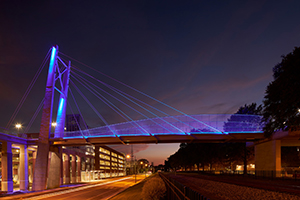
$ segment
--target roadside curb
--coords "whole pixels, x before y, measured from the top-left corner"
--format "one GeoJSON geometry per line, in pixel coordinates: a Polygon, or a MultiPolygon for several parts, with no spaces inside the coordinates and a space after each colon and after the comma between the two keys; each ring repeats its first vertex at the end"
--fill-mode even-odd
{"type": "Polygon", "coordinates": [[[34,192],[30,191],[22,193],[21,193],[22,191],[16,191],[13,193],[9,193],[7,195],[0,197],[2,199],[8,199],[6,200],[12,199],[16,199],[21,198],[19,199],[29,198],[41,195],[48,194],[53,192],[57,192],[75,188],[85,186],[90,184],[84,183],[82,184],[70,185],[68,186],[56,188],[44,190],[45,191],[36,191],[34,192]],[[21,192],[20,193],[16,194],[13,194],[18,192],[19,192],[21,192]]]}

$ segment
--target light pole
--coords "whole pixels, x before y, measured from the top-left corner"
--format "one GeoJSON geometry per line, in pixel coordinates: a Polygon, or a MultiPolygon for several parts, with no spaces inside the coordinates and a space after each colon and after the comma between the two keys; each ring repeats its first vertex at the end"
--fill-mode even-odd
{"type": "MultiPolygon", "coordinates": [[[[136,156],[133,155],[133,147],[131,144],[131,157],[129,154],[125,156],[127,157],[125,158],[131,158],[131,163],[132,165],[133,160],[134,162],[134,169],[135,173],[134,171],[135,177],[135,184],[136,182],[136,172],[137,174],[136,170],[137,172],[136,168],[136,164],[137,160],[136,162],[136,156]],[[134,156],[134,160],[133,159],[134,156]]],[[[130,168],[131,168],[131,165],[133,167],[131,164],[130,168]]]]}
{"type": "Polygon", "coordinates": [[[19,138],[19,129],[23,126],[20,124],[16,124],[15,127],[16,127],[18,131],[17,135],[19,138]]]}
{"type": "MultiPolygon", "coordinates": [[[[145,167],[145,179],[146,177],[146,169],[148,165],[146,162],[145,167]]],[[[148,170],[147,169],[147,171],[148,171],[148,170]]]]}
{"type": "Polygon", "coordinates": [[[136,155],[135,157],[135,163],[134,161],[135,165],[135,184],[136,182],[136,173],[137,175],[136,164],[137,160],[136,159],[136,155]]]}
{"type": "MultiPolygon", "coordinates": [[[[132,167],[133,169],[132,164],[133,163],[129,161],[130,164],[129,169],[129,174],[131,174],[133,172],[132,167]]],[[[128,161],[131,156],[128,154],[126,156],[127,159],[128,161]]],[[[128,162],[127,160],[127,163],[126,165],[128,170],[128,162]]],[[[127,173],[127,170],[126,171],[127,173]]]]}

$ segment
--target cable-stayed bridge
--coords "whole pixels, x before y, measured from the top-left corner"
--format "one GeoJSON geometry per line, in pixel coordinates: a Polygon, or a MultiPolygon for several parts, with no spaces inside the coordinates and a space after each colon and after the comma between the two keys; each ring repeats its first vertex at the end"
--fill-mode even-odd
{"type": "MultiPolygon", "coordinates": [[[[27,126],[24,132],[29,133],[30,128],[41,109],[42,111],[40,127],[38,139],[21,139],[12,138],[4,134],[0,134],[2,144],[7,150],[3,151],[11,151],[11,143],[17,143],[24,147],[21,148],[27,150],[26,145],[37,145],[37,152],[32,186],[33,190],[42,190],[48,187],[56,187],[60,185],[60,170],[53,170],[51,176],[47,176],[48,172],[48,165],[50,169],[57,169],[61,166],[62,156],[62,146],[113,144],[159,143],[204,142],[225,142],[232,141],[237,142],[256,141],[263,138],[261,116],[251,115],[221,114],[189,115],[166,104],[144,93],[94,69],[94,73],[99,73],[112,80],[129,90],[133,91],[141,97],[152,100],[152,103],[148,103],[143,100],[113,86],[80,69],[65,58],[71,58],[59,52],[57,46],[51,48],[36,75],[8,123],[6,129],[10,127],[34,84],[44,65],[49,62],[48,74],[46,82],[46,90],[45,95],[27,126]],[[83,110],[79,108],[81,104],[77,102],[75,96],[80,96],[83,102],[87,103],[89,107],[99,119],[102,125],[98,127],[89,128],[87,120],[81,122],[74,118],[77,131],[70,131],[65,125],[66,113],[79,114],[83,119],[91,113],[86,111],[86,106],[83,110]],[[83,89],[90,92],[97,100],[117,114],[117,118],[122,119],[122,123],[109,123],[105,115],[98,111],[97,105],[92,104],[91,100],[82,91],[83,89]],[[138,117],[129,115],[134,112],[140,116],[138,117]],[[172,113],[177,113],[177,115],[169,115],[167,110],[172,113]],[[59,96],[56,103],[55,93],[59,96]],[[55,120],[55,128],[51,127],[55,120]],[[50,154],[50,165],[48,163],[50,154]],[[69,86],[73,86],[72,90],[69,86]]],[[[4,187],[11,187],[10,182],[9,185],[4,187]]]]}
{"type": "Polygon", "coordinates": [[[211,114],[189,115],[162,102],[97,70],[90,67],[58,51],[58,47],[53,47],[48,53],[44,61],[9,122],[7,128],[11,125],[42,69],[49,59],[49,66],[46,90],[46,94],[24,132],[28,133],[38,114],[43,107],[43,113],[47,118],[46,122],[43,116],[41,123],[45,129],[45,137],[49,137],[53,145],[74,145],[97,144],[108,144],[153,143],[188,142],[210,141],[221,142],[232,140],[235,141],[242,141],[247,140],[251,141],[263,138],[262,130],[261,117],[253,115],[211,114]],[[84,123],[75,120],[75,125],[79,128],[76,132],[65,129],[66,124],[65,120],[67,112],[71,115],[79,114],[83,119],[84,123]],[[99,111],[99,106],[95,105],[89,97],[96,99],[97,104],[101,103],[100,111],[105,106],[120,119],[123,123],[109,123],[106,116],[99,111]],[[101,80],[93,75],[96,73],[102,74],[105,77],[117,83],[128,91],[128,89],[138,95],[135,96],[101,80]],[[90,113],[94,113],[95,118],[102,124],[100,127],[89,128],[86,118],[90,113]],[[70,59],[76,63],[92,69],[92,73],[88,73],[76,65],[71,63],[70,59]],[[82,103],[86,103],[90,109],[90,112],[80,109],[82,103]],[[54,121],[56,124],[55,130],[51,129],[51,125],[54,121]],[[56,103],[55,101],[55,94],[60,95],[56,103]],[[139,116],[137,121],[137,117],[131,116],[132,112],[139,116]],[[175,116],[169,115],[170,111],[177,114],[175,116]],[[145,102],[145,99],[151,100],[152,103],[145,102]],[[83,99],[78,104],[78,98],[83,99]],[[84,93],[89,91],[90,95],[84,93]],[[45,104],[48,109],[45,111],[45,104]]]}

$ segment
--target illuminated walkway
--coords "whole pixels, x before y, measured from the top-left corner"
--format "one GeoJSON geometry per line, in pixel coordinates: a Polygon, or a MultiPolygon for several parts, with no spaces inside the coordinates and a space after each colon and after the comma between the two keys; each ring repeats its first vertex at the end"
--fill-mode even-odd
{"type": "Polygon", "coordinates": [[[207,114],[203,115],[186,115],[172,116],[161,118],[155,118],[128,122],[79,131],[67,132],[58,135],[63,135],[63,138],[53,138],[54,145],[63,145],[72,144],[81,145],[86,143],[97,144],[113,144],[146,143],[158,143],[185,142],[194,140],[211,141],[246,141],[254,141],[263,138],[262,127],[260,123],[261,117],[256,115],[241,115],[219,114],[207,114]]]}

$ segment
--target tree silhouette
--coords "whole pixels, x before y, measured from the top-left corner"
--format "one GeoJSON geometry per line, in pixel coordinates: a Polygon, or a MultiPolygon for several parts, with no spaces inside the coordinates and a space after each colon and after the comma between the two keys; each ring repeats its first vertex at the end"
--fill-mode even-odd
{"type": "Polygon", "coordinates": [[[260,115],[262,115],[262,107],[260,104],[258,107],[256,103],[252,103],[252,104],[241,106],[237,112],[235,114],[231,115],[229,119],[224,123],[224,127],[223,127],[225,132],[244,131],[252,131],[261,130],[263,124],[262,124],[260,115]]]}
{"type": "Polygon", "coordinates": [[[299,110],[300,108],[300,80],[299,76],[300,72],[300,47],[295,47],[293,51],[287,55],[282,57],[282,61],[273,68],[273,74],[274,80],[268,85],[263,102],[264,104],[263,121],[265,122],[264,131],[266,137],[270,137],[275,131],[284,130],[282,131],[293,130],[299,130],[300,118],[299,110]]]}

